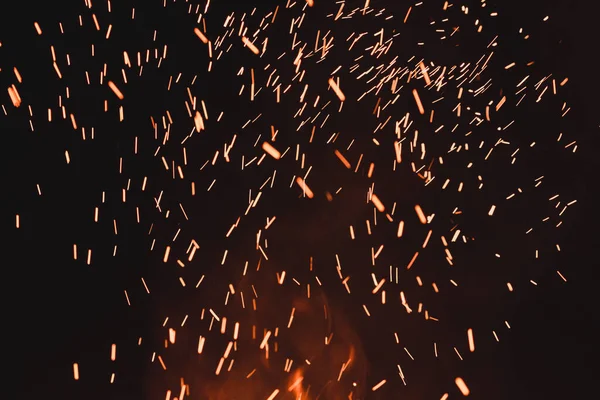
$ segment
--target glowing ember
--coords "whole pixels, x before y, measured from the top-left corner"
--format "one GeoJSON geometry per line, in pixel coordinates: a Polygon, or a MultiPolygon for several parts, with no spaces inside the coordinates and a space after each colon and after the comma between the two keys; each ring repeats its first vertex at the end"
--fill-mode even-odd
{"type": "MultiPolygon", "coordinates": [[[[151,30],[136,16],[152,6],[140,1],[138,10],[87,0],[77,10],[80,18],[52,26],[40,17],[33,27],[46,54],[35,67],[53,74],[47,88],[27,86],[29,76],[11,65],[3,112],[38,135],[71,135],[57,155],[66,174],[77,173],[96,200],[85,200],[86,214],[73,207],[71,218],[93,222],[98,236],[65,237],[65,248],[72,260],[94,268],[123,256],[132,267],[118,292],[133,315],[151,315],[152,331],[138,335],[139,357],[148,362],[145,390],[157,399],[362,399],[380,395],[390,399],[410,386],[420,360],[469,361],[507,334],[511,324],[500,316],[497,297],[538,283],[511,268],[560,249],[551,234],[577,200],[545,192],[545,175],[520,160],[537,160],[539,144],[528,135],[534,117],[568,119],[569,104],[555,102],[569,78],[533,67],[534,61],[510,61],[496,54],[505,45],[487,23],[498,16],[485,2],[472,2],[472,6],[393,2],[313,1],[256,2],[253,9],[203,0],[199,3],[163,1],[164,20],[176,18],[182,30],[151,30]],[[84,178],[84,171],[110,171],[109,178],[84,178]],[[478,322],[486,314],[499,315],[493,325],[478,322]],[[140,240],[151,254],[127,245],[140,240]],[[75,36],[82,44],[66,45],[75,36]],[[467,288],[477,295],[466,298],[467,288]]],[[[467,373],[464,380],[449,367],[439,397],[476,395],[485,398],[467,373]]],[[[546,133],[547,145],[576,152],[578,144],[557,131],[546,133]]],[[[111,369],[136,347],[130,342],[110,342],[111,369]]],[[[83,358],[72,364],[73,380],[87,381],[90,370],[83,358]]],[[[110,383],[127,380],[127,370],[110,369],[110,383]]],[[[19,231],[31,228],[23,210],[14,220],[19,231]]],[[[568,281],[559,270],[553,278],[568,281]]]]}

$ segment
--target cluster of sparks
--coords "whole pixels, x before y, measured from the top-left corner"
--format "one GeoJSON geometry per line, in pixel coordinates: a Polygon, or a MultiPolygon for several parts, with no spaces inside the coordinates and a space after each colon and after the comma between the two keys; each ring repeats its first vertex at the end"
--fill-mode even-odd
{"type": "MultiPolygon", "coordinates": [[[[467,360],[478,344],[500,341],[501,329],[511,329],[507,320],[489,331],[463,326],[463,343],[406,343],[401,329],[386,320],[403,315],[406,323],[419,320],[434,327],[445,320],[431,298],[461,297],[461,283],[453,271],[470,271],[469,251],[478,245],[469,221],[483,221],[494,229],[516,208],[551,211],[522,231],[519,224],[504,241],[506,246],[536,232],[541,237],[560,226],[565,212],[577,201],[554,194],[543,199],[535,194],[545,179],[519,167],[519,157],[527,158],[537,144],[532,141],[521,148],[509,139],[518,133],[521,144],[528,134],[520,130],[517,109],[543,107],[549,117],[566,118],[570,108],[565,102],[553,107],[568,78],[529,72],[534,62],[499,65],[495,53],[502,40],[483,25],[501,17],[484,0],[468,6],[445,1],[399,5],[378,1],[283,0],[211,18],[211,0],[164,1],[162,8],[180,16],[183,35],[195,47],[173,62],[159,31],[142,32],[152,38],[152,48],[123,49],[117,41],[99,51],[94,43],[112,40],[115,31],[133,29],[147,2],[129,10],[108,0],[86,0],[78,18],[47,27],[42,19],[33,25],[41,43],[48,43],[50,60],[40,60],[38,68],[53,69],[62,88],[55,105],[41,104],[16,66],[2,67],[1,74],[14,74],[2,107],[5,117],[28,114],[27,134],[53,130],[56,123],[71,129],[90,147],[64,150],[64,162],[71,167],[103,135],[120,144],[123,155],[107,164],[118,169],[120,189],[108,192],[98,187],[98,202],[85,217],[99,226],[111,225],[111,237],[118,238],[121,223],[141,225],[151,255],[173,282],[152,281],[142,266],[137,286],[123,288],[123,305],[134,309],[160,286],[176,284],[186,298],[197,296],[199,311],[179,303],[176,315],[160,315],[156,324],[159,340],[141,337],[131,346],[143,346],[154,374],[165,377],[165,388],[154,388],[154,399],[223,398],[303,399],[328,398],[331,387],[339,398],[364,398],[395,385],[410,385],[409,363],[417,357],[454,357],[467,360]],[[406,30],[427,30],[428,40],[451,49],[471,37],[487,42],[458,63],[406,54],[406,30]],[[398,349],[395,363],[381,366],[382,376],[364,373],[366,363],[378,363],[350,333],[355,324],[371,324],[380,341],[398,349]],[[305,242],[295,243],[296,207],[306,214],[340,213],[331,229],[309,221],[315,255],[305,242]],[[152,85],[152,96],[169,105],[159,114],[151,114],[129,99],[139,87],[152,85]],[[66,49],[52,42],[58,35],[92,39],[84,47],[66,49]],[[483,180],[489,168],[514,170],[521,178],[516,184],[512,178],[483,180]],[[343,312],[328,304],[330,289],[349,299],[343,312]],[[277,254],[297,254],[300,261],[280,265],[277,254]],[[129,218],[120,221],[110,214],[118,206],[129,218]],[[354,323],[336,323],[337,314],[351,315],[354,323]],[[219,77],[230,75],[226,84],[210,83],[219,69],[219,77]],[[97,115],[104,120],[99,127],[91,126],[97,115]],[[319,384],[310,371],[325,376],[319,384]],[[486,184],[503,188],[486,192],[486,184]],[[187,352],[195,361],[181,361],[187,352]],[[513,185],[502,197],[497,194],[513,185]]],[[[71,242],[73,260],[94,267],[93,250],[119,257],[119,245],[93,249],[71,242]]],[[[467,377],[453,376],[441,399],[470,394],[467,377]]],[[[544,145],[575,152],[578,146],[556,131],[544,145]]],[[[532,248],[523,257],[536,260],[542,252],[561,251],[558,243],[547,249],[532,248]]],[[[73,379],[86,380],[86,366],[74,359],[73,379]]],[[[523,281],[498,283],[494,290],[512,292],[523,281]]],[[[493,262],[504,263],[500,250],[481,256],[493,262]]],[[[36,229],[21,222],[22,211],[16,215],[16,229],[36,229]]],[[[409,45],[425,53],[431,44],[418,41],[409,45]]],[[[109,358],[117,362],[117,344],[112,345],[109,358]]],[[[110,372],[110,383],[120,378],[110,372]]],[[[567,281],[559,270],[555,277],[567,281]]]]}

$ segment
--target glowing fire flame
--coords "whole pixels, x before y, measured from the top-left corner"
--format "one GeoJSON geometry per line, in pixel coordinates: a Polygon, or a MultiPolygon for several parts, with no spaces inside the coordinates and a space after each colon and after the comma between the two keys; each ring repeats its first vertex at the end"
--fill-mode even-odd
{"type": "MultiPolygon", "coordinates": [[[[239,326],[239,336],[234,335],[234,340],[223,337],[222,332],[215,332],[218,336],[208,337],[198,358],[191,363],[175,361],[169,370],[171,377],[181,376],[182,395],[176,396],[177,390],[173,390],[169,400],[198,397],[213,400],[251,400],[256,399],[332,400],[357,399],[362,398],[366,381],[366,361],[357,335],[344,318],[343,312],[331,306],[324,293],[315,289],[310,298],[292,295],[285,301],[271,302],[263,297],[263,307],[257,307],[254,314],[246,312],[236,315],[239,326]],[[294,309],[294,319],[292,324],[279,325],[282,308],[294,309]],[[228,350],[222,355],[219,340],[228,350]],[[218,365],[216,374],[214,365],[218,365]]],[[[187,341],[188,331],[182,330],[175,335],[175,331],[171,329],[168,342],[169,352],[179,348],[181,343],[187,341]]],[[[151,386],[158,385],[158,381],[152,380],[151,386]]],[[[185,353],[185,345],[180,349],[185,353]]]]}

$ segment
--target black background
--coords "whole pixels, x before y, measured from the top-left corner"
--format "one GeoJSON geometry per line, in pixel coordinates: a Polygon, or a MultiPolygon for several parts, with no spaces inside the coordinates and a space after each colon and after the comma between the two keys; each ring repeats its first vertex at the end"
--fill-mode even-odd
{"type": "MultiPolygon", "coordinates": [[[[92,268],[73,262],[66,243],[96,246],[102,236],[85,231],[88,225],[70,215],[91,213],[89,205],[97,203],[98,187],[112,188],[114,176],[98,170],[79,168],[79,172],[67,169],[60,157],[64,153],[66,132],[47,131],[42,141],[21,132],[26,118],[16,122],[3,116],[0,120],[3,160],[2,218],[3,234],[3,366],[17,377],[3,389],[25,399],[52,398],[143,398],[145,360],[133,355],[119,368],[137,372],[118,371],[117,376],[127,376],[116,391],[108,390],[105,376],[72,382],[72,362],[78,359],[108,359],[108,350],[113,342],[134,341],[151,323],[144,312],[132,312],[124,305],[122,289],[139,276],[139,269],[154,262],[137,237],[136,227],[120,226],[126,238],[132,238],[117,265],[107,256],[97,256],[92,268]],[[43,197],[35,195],[36,182],[45,182],[43,197]],[[14,230],[15,213],[21,215],[22,230],[14,230]]],[[[527,1],[503,1],[498,10],[510,16],[508,25],[529,27],[537,52],[536,56],[548,69],[570,77],[568,89],[572,111],[570,133],[579,142],[578,156],[558,161],[554,168],[562,187],[579,200],[564,226],[561,236],[562,251],[552,261],[569,279],[566,285],[556,278],[553,268],[541,274],[545,284],[520,292],[511,323],[513,329],[496,348],[477,360],[478,369],[471,372],[475,398],[552,399],[575,399],[593,396],[597,373],[596,293],[598,279],[597,188],[599,120],[598,116],[597,41],[598,37],[595,7],[591,2],[527,1]],[[542,31],[540,21],[544,15],[552,16],[542,31]]],[[[16,63],[24,76],[36,82],[30,90],[53,102],[56,96],[45,89],[45,76],[35,77],[39,55],[49,50],[38,43],[32,21],[73,20],[82,7],[66,1],[60,4],[19,2],[2,6],[0,65],[5,76],[16,63]]],[[[122,152],[107,146],[86,162],[93,163],[109,157],[116,161],[122,152]]],[[[159,18],[167,29],[177,30],[177,24],[164,16],[159,18]]],[[[107,362],[96,364],[100,375],[107,372],[107,362]]],[[[157,99],[144,107],[164,108],[157,99]]],[[[134,31],[125,35],[132,42],[137,40],[134,31]]],[[[444,393],[447,389],[437,388],[432,393],[444,393]]]]}

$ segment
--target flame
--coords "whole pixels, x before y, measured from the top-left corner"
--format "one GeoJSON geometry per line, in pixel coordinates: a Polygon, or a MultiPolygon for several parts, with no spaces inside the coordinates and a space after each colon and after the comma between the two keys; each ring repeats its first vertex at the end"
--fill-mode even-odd
{"type": "MultiPolygon", "coordinates": [[[[258,274],[247,274],[246,279],[234,284],[236,295],[252,293],[255,287],[260,296],[246,302],[246,307],[231,308],[228,313],[216,313],[221,320],[227,319],[227,329],[183,328],[177,329],[177,343],[173,329],[167,328],[161,340],[167,344],[163,357],[167,366],[168,374],[150,377],[151,392],[164,392],[166,382],[173,394],[180,390],[173,386],[171,379],[183,379],[189,392],[185,397],[213,400],[264,400],[274,395],[274,400],[342,400],[363,398],[366,380],[366,360],[358,335],[346,317],[344,310],[332,304],[322,288],[314,287],[309,296],[303,291],[282,290],[278,281],[266,282],[259,278],[272,267],[263,264],[258,274]],[[198,351],[199,335],[202,336],[202,351],[198,351]],[[290,314],[293,320],[290,324],[290,314]]],[[[217,317],[206,310],[204,324],[217,317]]],[[[165,372],[157,369],[156,374],[165,372]]]]}
{"type": "Polygon", "coordinates": [[[308,400],[308,394],[305,390],[303,383],[304,377],[302,368],[298,368],[292,375],[289,380],[290,384],[288,391],[294,394],[296,400],[308,400]]]}

